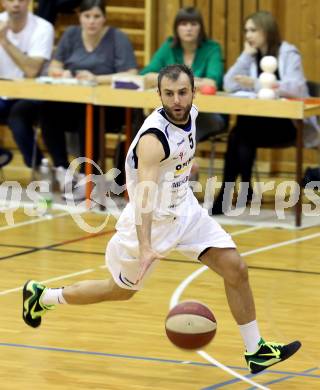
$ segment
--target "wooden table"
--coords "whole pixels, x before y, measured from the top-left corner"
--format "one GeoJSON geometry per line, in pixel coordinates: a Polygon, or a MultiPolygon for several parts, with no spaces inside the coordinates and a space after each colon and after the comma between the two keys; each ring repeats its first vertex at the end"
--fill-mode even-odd
{"type": "MultiPolygon", "coordinates": [[[[118,89],[116,90],[106,86],[54,85],[37,83],[33,80],[9,81],[0,80],[0,96],[6,96],[12,98],[18,98],[83,103],[87,104],[86,135],[86,156],[92,159],[93,151],[93,105],[104,106],[112,106],[136,108],[155,108],[161,105],[161,101],[155,91],[137,91],[118,89]]],[[[198,108],[200,112],[206,112],[242,115],[284,118],[295,119],[297,124],[296,157],[296,182],[301,184],[302,174],[303,150],[303,119],[315,115],[320,115],[320,104],[306,104],[302,101],[276,100],[264,100],[233,97],[224,94],[212,96],[197,94],[194,103],[198,108]]],[[[301,196],[300,194],[296,207],[296,225],[301,227],[301,215],[302,209],[301,196]]],[[[130,110],[127,110],[127,123],[130,128],[130,110]]],[[[89,163],[86,168],[86,174],[92,173],[89,163]]]]}
{"type": "MultiPolygon", "coordinates": [[[[93,135],[93,109],[95,89],[91,86],[52,84],[47,84],[39,83],[34,80],[27,79],[29,80],[22,80],[12,81],[0,80],[0,96],[5,96],[11,98],[29,99],[38,100],[44,100],[60,102],[81,103],[86,104],[86,156],[92,159],[93,153],[93,135]]],[[[86,175],[92,174],[91,166],[86,163],[86,175]]],[[[88,192],[90,193],[90,188],[88,188],[88,192]]]]}
{"type": "MultiPolygon", "coordinates": [[[[208,112],[226,114],[284,118],[288,118],[296,120],[297,128],[296,151],[296,182],[301,184],[302,178],[303,150],[303,133],[304,119],[314,115],[320,115],[320,104],[314,104],[306,105],[303,101],[282,99],[276,100],[264,100],[234,97],[229,95],[224,94],[212,96],[197,94],[194,103],[201,112],[208,112]]],[[[155,91],[143,91],[139,92],[124,90],[116,90],[107,87],[97,86],[95,96],[95,104],[106,106],[111,105],[125,107],[148,108],[155,108],[161,105],[160,99],[155,91]]],[[[296,217],[295,215],[296,226],[301,226],[302,210],[302,197],[300,193],[296,207],[296,217]]]]}

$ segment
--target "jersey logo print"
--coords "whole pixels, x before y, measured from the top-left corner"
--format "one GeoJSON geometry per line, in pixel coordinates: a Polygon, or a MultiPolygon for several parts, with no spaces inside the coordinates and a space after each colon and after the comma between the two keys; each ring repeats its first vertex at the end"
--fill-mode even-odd
{"type": "Polygon", "coordinates": [[[177,146],[178,146],[182,145],[185,141],[183,138],[181,141],[177,142],[177,146]]]}
{"type": "Polygon", "coordinates": [[[130,281],[125,277],[123,277],[121,273],[120,271],[119,277],[120,281],[124,284],[129,287],[133,287],[131,286],[135,284],[134,283],[130,281]]]}

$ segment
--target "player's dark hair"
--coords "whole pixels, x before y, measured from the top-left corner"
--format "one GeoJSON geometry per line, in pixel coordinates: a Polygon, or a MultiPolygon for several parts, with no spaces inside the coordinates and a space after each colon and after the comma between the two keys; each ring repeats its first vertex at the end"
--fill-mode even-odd
{"type": "Polygon", "coordinates": [[[176,15],[173,26],[173,31],[174,37],[172,47],[181,46],[181,42],[177,31],[179,24],[183,22],[196,22],[200,24],[200,29],[198,39],[198,47],[203,41],[207,40],[207,33],[206,35],[203,19],[201,14],[199,10],[193,7],[187,7],[185,8],[181,8],[176,15]]]}
{"type": "Polygon", "coordinates": [[[245,24],[248,20],[252,20],[257,29],[259,29],[263,31],[265,35],[266,39],[267,47],[267,51],[266,55],[271,55],[277,57],[278,55],[279,49],[282,41],[280,31],[276,20],[270,12],[266,11],[259,11],[249,15],[245,20],[245,24]]]}
{"type": "Polygon", "coordinates": [[[184,64],[173,64],[175,65],[170,65],[165,67],[161,69],[158,75],[158,88],[160,93],[160,91],[161,81],[163,77],[166,77],[173,81],[176,81],[179,77],[181,73],[183,73],[187,74],[188,78],[189,78],[192,90],[194,90],[194,76],[192,71],[189,67],[184,64]]]}
{"type": "Polygon", "coordinates": [[[85,12],[92,9],[92,8],[96,7],[100,9],[104,16],[106,16],[106,5],[105,0],[82,0],[79,7],[79,11],[80,13],[85,12]]]}

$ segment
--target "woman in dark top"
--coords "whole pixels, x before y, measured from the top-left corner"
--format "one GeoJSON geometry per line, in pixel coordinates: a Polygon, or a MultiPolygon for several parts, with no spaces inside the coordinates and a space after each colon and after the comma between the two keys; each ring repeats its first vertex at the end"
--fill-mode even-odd
{"type": "MultiPolygon", "coordinates": [[[[123,72],[137,74],[136,62],[132,46],[125,34],[114,28],[106,25],[106,13],[104,1],[100,0],[84,0],[80,5],[80,26],[72,26],[64,33],[58,45],[54,58],[50,64],[48,72],[49,76],[58,77],[75,77],[84,81],[102,84],[111,84],[112,75],[123,72]]],[[[45,102],[43,107],[41,120],[43,136],[57,172],[57,178],[60,183],[64,182],[66,170],[69,165],[65,137],[65,132],[75,132],[79,134],[80,148],[80,154],[84,157],[85,123],[85,105],[75,103],[45,102]]],[[[123,110],[109,107],[106,116],[108,121],[106,125],[108,131],[121,128],[124,122],[123,110]]],[[[98,109],[94,113],[94,160],[98,159],[98,109]]],[[[84,191],[78,188],[78,194],[73,192],[73,199],[80,199],[84,197],[84,191]]],[[[65,191],[63,197],[67,198],[72,195],[67,193],[61,183],[61,190],[65,191]]]]}

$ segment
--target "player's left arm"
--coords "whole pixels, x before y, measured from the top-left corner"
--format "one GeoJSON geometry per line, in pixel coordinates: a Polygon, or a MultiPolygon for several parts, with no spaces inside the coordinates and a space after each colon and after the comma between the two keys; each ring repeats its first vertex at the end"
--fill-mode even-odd
{"type": "Polygon", "coordinates": [[[140,140],[137,147],[138,167],[138,183],[135,196],[135,206],[136,228],[139,245],[139,252],[140,268],[136,282],[142,279],[145,273],[153,262],[162,256],[152,249],[151,234],[153,211],[156,205],[157,197],[158,193],[157,188],[159,176],[160,163],[165,157],[165,153],[162,145],[158,138],[153,134],[145,134],[140,140]]]}

